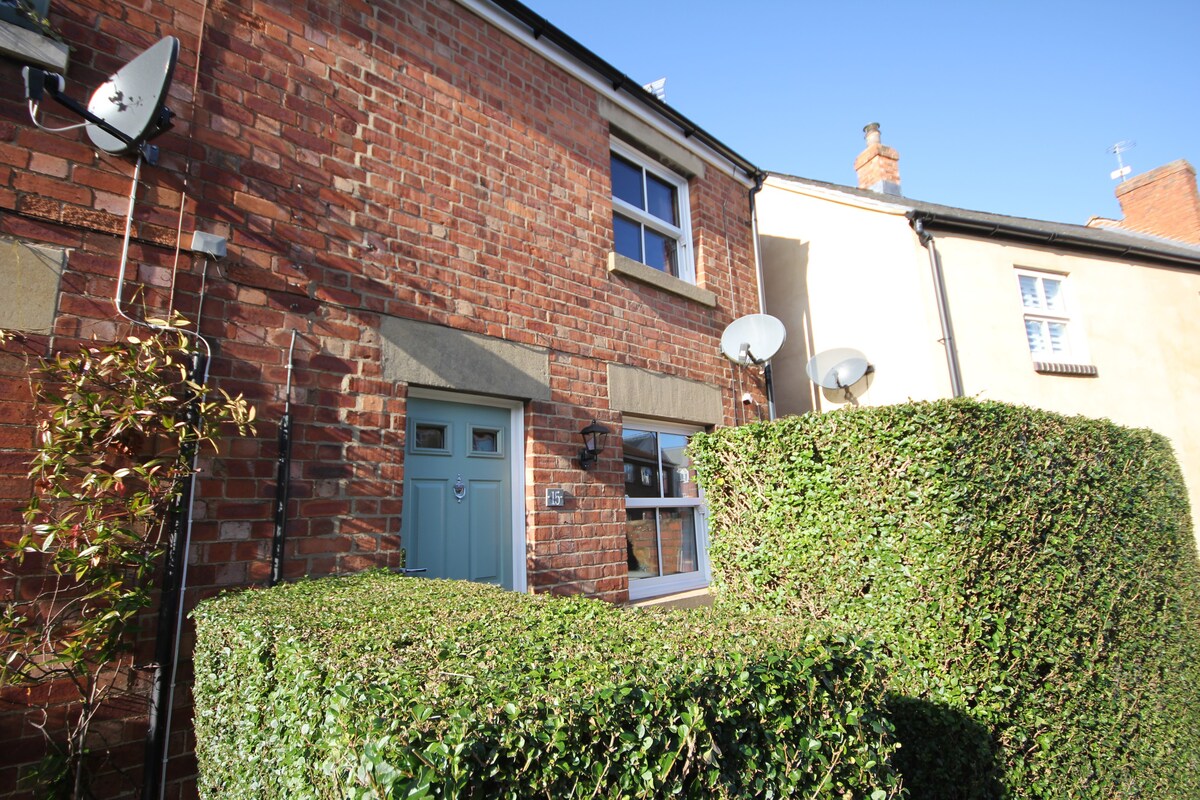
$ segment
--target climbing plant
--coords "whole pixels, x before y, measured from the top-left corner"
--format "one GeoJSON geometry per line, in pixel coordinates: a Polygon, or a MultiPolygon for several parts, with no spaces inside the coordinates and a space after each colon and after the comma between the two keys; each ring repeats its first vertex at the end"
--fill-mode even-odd
{"type": "Polygon", "coordinates": [[[54,685],[59,692],[28,693],[41,704],[35,721],[49,744],[49,754],[34,776],[42,796],[86,796],[89,729],[106,703],[136,693],[132,672],[138,617],[151,605],[168,522],[184,481],[193,474],[196,448],[215,445],[220,425],[231,422],[242,434],[253,424],[254,410],[240,395],[215,394],[192,378],[189,368],[196,355],[192,337],[181,330],[182,320],[156,321],[157,330],[110,344],[95,344],[42,361],[31,377],[38,418],[38,437],[29,473],[34,483],[34,496],[26,509],[24,534],[9,546],[5,557],[15,590],[0,608],[0,686],[54,685]],[[62,686],[74,697],[65,714],[49,698],[61,697],[62,686]]]}

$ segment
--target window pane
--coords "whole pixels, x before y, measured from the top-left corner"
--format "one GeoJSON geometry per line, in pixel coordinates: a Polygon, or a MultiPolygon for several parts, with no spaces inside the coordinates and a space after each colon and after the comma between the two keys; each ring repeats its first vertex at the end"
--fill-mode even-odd
{"type": "Polygon", "coordinates": [[[615,154],[611,154],[611,168],[612,174],[613,196],[622,200],[642,210],[646,208],[643,196],[643,172],[641,168],[615,154]]]}
{"type": "Polygon", "coordinates": [[[678,216],[676,198],[676,188],[647,173],[646,177],[647,211],[652,215],[678,227],[678,216]]]}
{"type": "Polygon", "coordinates": [[[640,224],[614,213],[614,248],[617,253],[639,262],[643,261],[641,246],[642,245],[641,228],[640,224]]]}
{"type": "Polygon", "coordinates": [[[1022,303],[1024,308],[1031,309],[1040,309],[1042,306],[1038,284],[1038,278],[1022,275],[1019,278],[1022,303]]]}
{"type": "Polygon", "coordinates": [[[1046,308],[1051,311],[1061,312],[1065,312],[1065,301],[1061,290],[1062,286],[1062,282],[1058,280],[1048,279],[1042,279],[1046,308]]]}
{"type": "Polygon", "coordinates": [[[656,513],[654,509],[628,509],[626,535],[627,541],[627,560],[630,580],[659,576],[657,532],[656,527],[656,513]]]}
{"type": "Polygon", "coordinates": [[[677,277],[676,258],[676,245],[675,241],[647,228],[645,232],[645,259],[642,263],[677,277]]]}
{"type": "Polygon", "coordinates": [[[661,459],[663,474],[663,497],[683,497],[694,498],[699,496],[698,488],[685,451],[688,443],[688,436],[664,433],[659,435],[661,459]]]}
{"type": "Polygon", "coordinates": [[[698,565],[694,510],[689,508],[675,508],[673,509],[659,509],[660,538],[662,559],[661,569],[663,576],[698,571],[698,565]]]}
{"type": "Polygon", "coordinates": [[[1066,323],[1050,322],[1047,325],[1049,336],[1049,340],[1050,350],[1056,354],[1067,354],[1070,350],[1066,323]]]}
{"type": "Polygon", "coordinates": [[[657,452],[657,433],[626,428],[623,432],[623,438],[625,481],[625,492],[627,497],[660,497],[657,452]]]}
{"type": "Polygon", "coordinates": [[[1028,343],[1030,351],[1035,355],[1046,353],[1046,340],[1043,328],[1045,324],[1040,321],[1027,319],[1025,323],[1028,343]]]}

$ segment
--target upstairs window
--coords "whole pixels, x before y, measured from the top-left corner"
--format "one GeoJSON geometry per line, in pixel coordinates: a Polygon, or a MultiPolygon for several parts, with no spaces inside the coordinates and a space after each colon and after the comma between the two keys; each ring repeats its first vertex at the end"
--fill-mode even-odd
{"type": "Polygon", "coordinates": [[[1072,306],[1066,275],[1020,270],[1017,275],[1027,343],[1034,362],[1047,363],[1082,364],[1087,362],[1080,324],[1076,310],[1072,306]]]}
{"type": "Polygon", "coordinates": [[[615,251],[622,256],[691,283],[696,282],[690,252],[689,213],[686,181],[631,149],[614,143],[611,154],[611,165],[614,239],[615,251]]]}

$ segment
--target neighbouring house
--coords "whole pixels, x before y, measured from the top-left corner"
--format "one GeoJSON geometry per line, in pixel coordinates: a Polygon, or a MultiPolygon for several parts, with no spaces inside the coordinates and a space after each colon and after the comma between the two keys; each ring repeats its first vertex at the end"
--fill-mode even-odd
{"type": "MultiPolygon", "coordinates": [[[[721,356],[720,334],[733,319],[762,310],[751,214],[760,172],[754,165],[520,3],[509,0],[382,0],[368,4],[278,0],[151,0],[141,4],[54,0],[48,17],[70,47],[64,90],[81,101],[132,58],[167,35],[180,40],[168,101],[174,127],[155,140],[160,160],[141,166],[133,211],[134,160],[99,152],[82,132],[37,130],[21,88],[26,49],[66,54],[25,34],[1,63],[8,87],[0,101],[0,326],[22,334],[0,353],[0,529],[11,541],[32,488],[23,475],[34,443],[27,374],[34,359],[93,340],[115,341],[137,330],[114,312],[115,297],[135,318],[181,311],[212,344],[211,385],[249,398],[258,408],[257,436],[230,440],[206,460],[194,503],[185,609],[218,590],[267,583],[275,525],[277,430],[291,383],[292,447],[282,573],[285,580],[406,564],[429,575],[493,582],[518,591],[584,593],[620,603],[702,588],[708,580],[702,501],[683,451],[691,433],[766,415],[764,376],[721,356]],[[594,422],[610,431],[593,463],[581,466],[582,432],[594,422]],[[117,287],[128,213],[133,213],[125,284],[117,287]]],[[[0,767],[0,796],[41,752],[39,735],[18,712],[0,720],[8,751],[0,767]]],[[[172,792],[188,784],[190,736],[179,723],[172,740],[172,792]]],[[[80,120],[46,97],[37,111],[42,124],[58,128],[80,120]]],[[[146,726],[135,717],[114,735],[129,740],[146,726]]],[[[21,576],[5,576],[0,590],[21,596],[21,576]]],[[[177,720],[187,720],[183,691],[177,720]]]]}
{"type": "Polygon", "coordinates": [[[1117,189],[1127,219],[1101,227],[1064,224],[972,211],[908,199],[901,194],[897,152],[880,141],[879,126],[866,127],[867,146],[857,160],[858,187],[841,186],[782,174],[770,174],[759,197],[758,218],[768,312],[784,320],[790,335],[774,364],[776,402],[780,415],[826,410],[848,402],[875,405],[954,396],[968,396],[1019,403],[1156,430],[1172,439],[1187,479],[1193,512],[1200,511],[1200,423],[1195,413],[1200,386],[1200,214],[1194,169],[1182,161],[1134,178],[1117,189]],[[813,356],[843,349],[860,351],[873,369],[850,387],[820,388],[805,371],[813,356]]]}

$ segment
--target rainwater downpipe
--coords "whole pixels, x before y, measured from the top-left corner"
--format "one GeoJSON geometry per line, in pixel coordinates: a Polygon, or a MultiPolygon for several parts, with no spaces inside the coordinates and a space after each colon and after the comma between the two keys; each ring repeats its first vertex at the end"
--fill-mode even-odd
{"type": "Polygon", "coordinates": [[[942,266],[933,237],[924,227],[921,217],[912,217],[910,222],[921,244],[928,252],[936,302],[942,334],[942,340],[945,350],[952,394],[954,398],[961,398],[964,394],[956,344],[954,340],[942,266]]]}
{"type": "MultiPolygon", "coordinates": [[[[757,171],[753,176],[756,184],[748,191],[749,206],[752,228],[752,239],[753,253],[758,287],[759,313],[766,313],[765,304],[765,294],[757,218],[756,194],[763,188],[765,174],[757,171]]],[[[774,387],[770,360],[763,364],[764,381],[768,404],[768,420],[776,420],[776,409],[774,387]]]]}

